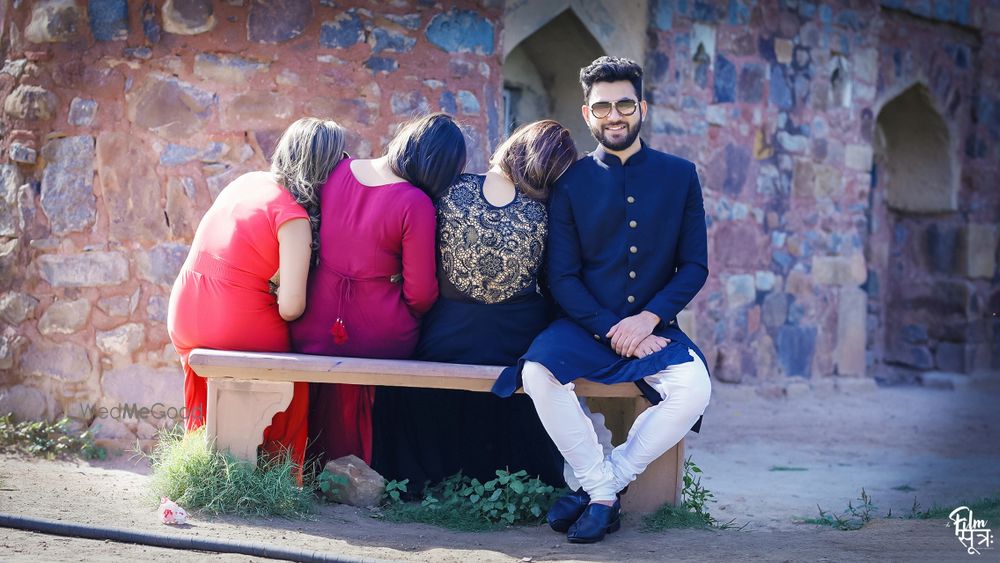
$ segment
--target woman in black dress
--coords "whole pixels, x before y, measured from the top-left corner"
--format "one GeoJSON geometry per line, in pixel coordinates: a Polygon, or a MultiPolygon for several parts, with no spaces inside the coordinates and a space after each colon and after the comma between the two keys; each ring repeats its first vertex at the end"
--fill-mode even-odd
{"type": "MultiPolygon", "coordinates": [[[[549,303],[538,290],[548,228],[546,201],[551,184],[578,158],[569,131],[554,120],[543,120],[523,126],[498,148],[491,159],[487,174],[463,174],[437,202],[439,300],[424,318],[414,359],[439,362],[512,366],[549,322],[549,303]]],[[[444,390],[378,387],[373,410],[373,467],[388,479],[409,479],[410,493],[419,493],[426,482],[435,483],[458,472],[483,480],[494,479],[496,469],[522,470],[556,487],[562,484],[563,460],[540,423],[528,396],[500,398],[490,393],[444,390]]]]}

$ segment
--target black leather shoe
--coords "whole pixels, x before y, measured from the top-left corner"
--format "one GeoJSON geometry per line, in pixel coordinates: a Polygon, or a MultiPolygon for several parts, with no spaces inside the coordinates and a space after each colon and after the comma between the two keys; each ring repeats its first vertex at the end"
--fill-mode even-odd
{"type": "Polygon", "coordinates": [[[589,495],[581,488],[566,495],[555,502],[550,508],[547,514],[547,519],[548,523],[553,530],[560,533],[566,533],[569,529],[583,513],[590,501],[589,495]]]}
{"type": "Polygon", "coordinates": [[[616,500],[613,506],[608,506],[596,503],[589,504],[580,517],[568,530],[567,537],[570,543],[595,543],[604,539],[605,535],[619,530],[621,525],[620,514],[621,507],[620,502],[616,500]]]}

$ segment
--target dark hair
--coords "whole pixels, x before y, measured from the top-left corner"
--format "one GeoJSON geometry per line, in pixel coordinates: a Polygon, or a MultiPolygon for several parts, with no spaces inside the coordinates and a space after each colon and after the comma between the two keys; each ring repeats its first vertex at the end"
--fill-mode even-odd
{"type": "Polygon", "coordinates": [[[463,134],[450,115],[442,113],[434,113],[411,121],[403,125],[386,147],[386,154],[389,166],[393,173],[420,188],[434,200],[449,187],[466,166],[466,147],[463,134]]]}
{"type": "Polygon", "coordinates": [[[284,187],[307,212],[311,230],[311,263],[318,261],[320,217],[319,187],[326,181],[330,173],[343,157],[345,144],[345,130],[334,121],[311,118],[302,118],[291,124],[285,131],[277,143],[271,159],[271,171],[278,183],[284,187]]]}
{"type": "Polygon", "coordinates": [[[534,199],[547,199],[551,185],[577,158],[577,150],[568,130],[555,120],[541,120],[522,126],[497,148],[490,160],[490,164],[499,167],[524,195],[534,199]]]}
{"type": "Polygon", "coordinates": [[[643,71],[641,66],[631,59],[620,57],[602,56],[580,70],[580,80],[584,93],[584,104],[588,103],[593,84],[597,82],[612,82],[627,80],[633,84],[638,101],[643,100],[642,83],[643,71]]]}

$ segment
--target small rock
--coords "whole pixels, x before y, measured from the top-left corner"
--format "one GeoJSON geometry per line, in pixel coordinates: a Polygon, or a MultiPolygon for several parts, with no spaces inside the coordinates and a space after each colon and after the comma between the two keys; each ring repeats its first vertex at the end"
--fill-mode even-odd
{"type": "Polygon", "coordinates": [[[20,85],[5,99],[4,106],[5,113],[13,118],[29,121],[42,121],[50,119],[54,116],[58,102],[56,96],[51,92],[40,86],[20,85]]]}
{"type": "Polygon", "coordinates": [[[167,0],[162,9],[163,27],[166,32],[182,35],[194,35],[206,32],[214,28],[216,24],[212,0],[167,0]]]}
{"type": "Polygon", "coordinates": [[[10,159],[16,162],[28,164],[34,164],[37,159],[37,152],[33,149],[21,143],[15,142],[11,143],[9,151],[10,159]]]}
{"type": "Polygon", "coordinates": [[[86,325],[91,308],[90,302],[86,299],[79,299],[70,301],[58,301],[49,306],[38,321],[38,329],[41,334],[48,336],[59,334],[67,335],[75,333],[86,325]]]}
{"type": "Polygon", "coordinates": [[[71,101],[69,113],[67,120],[70,125],[79,126],[88,126],[92,123],[99,104],[95,100],[76,97],[71,101]]]}
{"type": "Polygon", "coordinates": [[[9,292],[0,297],[0,317],[6,322],[12,325],[16,325],[29,318],[33,318],[35,309],[38,304],[38,300],[24,293],[18,292],[9,292]]]}
{"type": "Polygon", "coordinates": [[[348,484],[332,489],[336,492],[327,493],[327,497],[331,500],[345,504],[361,507],[374,506],[380,501],[385,489],[385,479],[379,474],[368,466],[364,461],[353,455],[349,455],[331,461],[326,464],[324,471],[347,478],[348,484]]]}
{"type": "Polygon", "coordinates": [[[145,339],[145,330],[142,324],[135,323],[129,323],[108,331],[99,331],[96,336],[96,342],[99,349],[106,354],[114,356],[131,357],[132,354],[142,347],[145,339]]]}
{"type": "Polygon", "coordinates": [[[27,40],[34,43],[66,42],[74,39],[78,36],[81,13],[74,0],[43,0],[35,4],[32,9],[31,19],[23,34],[27,40]]]}
{"type": "Polygon", "coordinates": [[[17,385],[0,392],[0,415],[11,413],[16,421],[39,421],[45,418],[47,402],[45,396],[40,390],[23,385],[17,385]]]}

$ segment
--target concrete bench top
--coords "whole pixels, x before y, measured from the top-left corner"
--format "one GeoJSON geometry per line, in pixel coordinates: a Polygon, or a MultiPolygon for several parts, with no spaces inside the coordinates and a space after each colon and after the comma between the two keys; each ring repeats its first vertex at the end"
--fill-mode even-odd
{"type": "MultiPolygon", "coordinates": [[[[206,378],[221,378],[283,382],[297,381],[449,389],[488,392],[504,367],[403,360],[394,360],[308,355],[303,354],[248,352],[202,349],[194,349],[188,359],[195,372],[206,378]]],[[[632,382],[607,385],[578,379],[574,384],[578,395],[586,397],[642,397],[638,389],[632,382]]]]}

